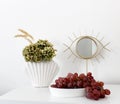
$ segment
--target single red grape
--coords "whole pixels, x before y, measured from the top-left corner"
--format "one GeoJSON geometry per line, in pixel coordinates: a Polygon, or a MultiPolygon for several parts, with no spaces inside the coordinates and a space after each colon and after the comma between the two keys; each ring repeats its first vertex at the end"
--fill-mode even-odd
{"type": "Polygon", "coordinates": [[[73,76],[73,73],[68,73],[67,78],[71,78],[69,77],[73,76]]]}
{"type": "Polygon", "coordinates": [[[51,87],[57,88],[56,84],[52,84],[51,87]]]}
{"type": "Polygon", "coordinates": [[[79,78],[82,79],[85,77],[85,74],[83,73],[79,75],[79,78]]]}
{"type": "Polygon", "coordinates": [[[90,99],[93,99],[94,97],[93,93],[86,93],[86,97],[90,99]]]}
{"type": "Polygon", "coordinates": [[[73,87],[72,83],[68,83],[67,86],[68,88],[72,88],[73,87]]]}
{"type": "Polygon", "coordinates": [[[92,74],[93,73],[89,72],[88,71],[87,76],[92,76],[92,74]]]}
{"type": "Polygon", "coordinates": [[[110,90],[106,89],[104,90],[106,95],[110,95],[111,91],[110,93],[110,90]]]}
{"type": "Polygon", "coordinates": [[[104,82],[101,81],[99,82],[101,86],[104,86],[104,82]]]}
{"type": "Polygon", "coordinates": [[[86,92],[91,93],[92,91],[92,87],[86,87],[85,90],[86,92]]]}

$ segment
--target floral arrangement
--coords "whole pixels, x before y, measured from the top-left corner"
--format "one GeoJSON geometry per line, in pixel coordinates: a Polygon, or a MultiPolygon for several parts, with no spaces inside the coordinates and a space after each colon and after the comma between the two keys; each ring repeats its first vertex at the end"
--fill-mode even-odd
{"type": "Polygon", "coordinates": [[[52,59],[56,54],[55,55],[56,50],[54,49],[52,44],[47,40],[41,40],[41,39],[39,40],[35,43],[31,42],[35,39],[31,36],[33,35],[31,35],[25,31],[21,29],[18,30],[24,34],[19,34],[14,37],[22,37],[26,39],[30,44],[23,49],[23,55],[27,63],[28,62],[37,62],[44,61],[48,61],[52,60],[52,59]]]}

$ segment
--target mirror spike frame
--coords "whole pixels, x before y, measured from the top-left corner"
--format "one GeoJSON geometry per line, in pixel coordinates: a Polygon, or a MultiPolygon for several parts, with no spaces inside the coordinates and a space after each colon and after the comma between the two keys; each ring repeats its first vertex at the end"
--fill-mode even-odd
{"type": "MultiPolygon", "coordinates": [[[[63,45],[67,48],[63,51],[65,52],[69,50],[71,52],[68,58],[70,58],[73,54],[74,58],[73,63],[77,58],[82,59],[84,59],[86,62],[86,74],[88,71],[88,60],[92,59],[91,60],[92,63],[92,60],[94,57],[99,64],[99,59],[96,57],[100,55],[103,59],[104,59],[104,58],[101,53],[102,50],[104,49],[109,52],[112,52],[107,48],[105,47],[107,46],[111,43],[109,42],[104,45],[103,44],[101,41],[105,38],[103,37],[102,39],[98,40],[97,37],[99,35],[98,33],[96,37],[89,36],[85,35],[87,36],[80,36],[78,37],[74,34],[73,34],[75,38],[73,41],[72,41],[72,40],[70,37],[69,40],[70,40],[73,42],[70,44],[70,46],[69,46],[66,44],[63,45]],[[77,50],[75,54],[71,48],[74,42],[75,43],[77,40],[76,46],[77,45],[77,44],[81,39],[85,38],[88,38],[92,40],[95,44],[97,48],[96,52],[90,57],[87,57],[87,58],[83,56],[80,56],[77,52],[77,50]],[[101,44],[101,49],[100,47],[101,44]]],[[[75,45],[75,49],[76,47],[75,45]]]]}
{"type": "MultiPolygon", "coordinates": [[[[100,41],[102,40],[99,40],[95,37],[86,35],[84,36],[80,36],[78,37],[74,34],[76,38],[74,39],[70,45],[69,47],[68,45],[64,43],[64,46],[67,48],[63,51],[65,52],[69,50],[73,56],[74,55],[76,58],[83,59],[90,59],[95,58],[96,60],[97,56],[101,55],[101,51],[104,49],[110,52],[111,51],[107,48],[105,47],[111,43],[109,41],[107,44],[103,45],[104,44],[100,41]],[[83,56],[80,56],[77,52],[77,50],[75,54],[72,49],[71,48],[71,47],[73,44],[74,43],[77,41],[77,42],[82,39],[84,38],[88,38],[92,40],[96,45],[97,49],[95,53],[90,57],[87,58],[83,56]],[[98,43],[100,44],[102,48],[100,50],[98,43]]],[[[104,36],[102,39],[103,41],[104,36]]],[[[104,58],[103,55],[102,57],[104,58]]],[[[98,62],[98,59],[97,60],[98,62]]]]}

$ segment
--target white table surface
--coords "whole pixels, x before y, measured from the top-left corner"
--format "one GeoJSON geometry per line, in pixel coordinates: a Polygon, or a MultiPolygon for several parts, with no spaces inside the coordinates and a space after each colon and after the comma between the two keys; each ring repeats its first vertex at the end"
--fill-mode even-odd
{"type": "Polygon", "coordinates": [[[111,94],[110,96],[106,96],[106,98],[105,99],[101,99],[97,101],[88,99],[86,97],[82,97],[68,98],[63,98],[55,97],[51,96],[51,95],[48,88],[37,88],[27,87],[15,89],[1,96],[0,97],[0,104],[69,104],[67,103],[72,104],[120,104],[120,85],[105,85],[105,88],[109,88],[111,90],[111,94]]]}

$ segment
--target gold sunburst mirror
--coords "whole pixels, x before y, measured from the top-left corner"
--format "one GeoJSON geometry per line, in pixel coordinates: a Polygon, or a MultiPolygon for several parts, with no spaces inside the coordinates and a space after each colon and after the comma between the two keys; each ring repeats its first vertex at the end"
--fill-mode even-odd
{"type": "Polygon", "coordinates": [[[86,62],[86,74],[88,71],[88,60],[91,60],[95,58],[98,62],[99,60],[98,56],[102,57],[103,59],[104,57],[102,54],[103,50],[111,51],[107,48],[107,44],[108,46],[110,42],[105,44],[105,46],[102,42],[102,41],[104,37],[102,39],[98,40],[97,37],[89,36],[82,36],[76,37],[76,36],[75,34],[75,39],[73,39],[69,37],[69,38],[72,42],[70,45],[64,44],[66,46],[66,50],[65,48],[64,52],[69,51],[70,51],[70,54],[68,58],[70,58],[72,55],[76,57],[73,59],[84,59],[86,62]]]}
{"type": "Polygon", "coordinates": [[[98,49],[98,45],[96,41],[95,41],[93,37],[88,36],[84,36],[82,37],[78,40],[75,49],[76,47],[76,52],[79,57],[85,59],[90,59],[96,56],[98,49]]]}

